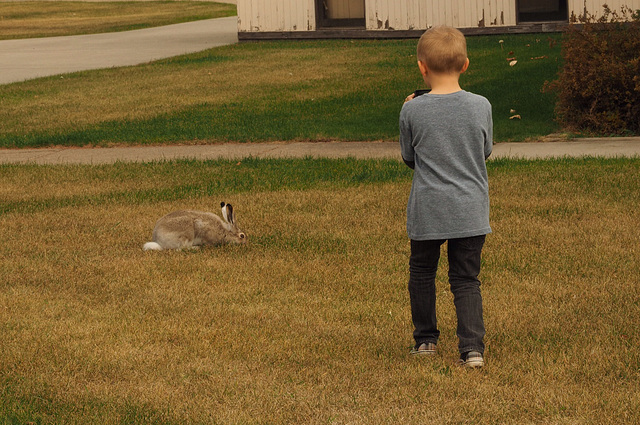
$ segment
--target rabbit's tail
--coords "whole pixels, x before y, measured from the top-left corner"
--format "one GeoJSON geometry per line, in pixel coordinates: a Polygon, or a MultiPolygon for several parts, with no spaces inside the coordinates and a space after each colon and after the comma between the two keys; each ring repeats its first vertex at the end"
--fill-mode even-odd
{"type": "Polygon", "coordinates": [[[143,250],[147,251],[148,250],[161,250],[163,249],[162,246],[155,242],[148,242],[143,245],[143,250]]]}

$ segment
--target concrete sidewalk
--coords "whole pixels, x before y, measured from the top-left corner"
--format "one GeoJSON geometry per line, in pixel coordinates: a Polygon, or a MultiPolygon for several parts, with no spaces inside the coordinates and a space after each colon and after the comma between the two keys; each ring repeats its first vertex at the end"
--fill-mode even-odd
{"type": "Polygon", "coordinates": [[[0,40],[0,85],[41,77],[94,69],[135,65],[169,57],[200,51],[237,42],[237,16],[212,19],[131,31],[74,36],[8,40],[0,40]]]}
{"type": "MultiPolygon", "coordinates": [[[[340,158],[351,157],[360,159],[369,158],[389,158],[401,160],[398,142],[322,142],[312,143],[296,142],[282,143],[234,143],[207,145],[149,146],[105,148],[54,148],[32,149],[0,149],[0,163],[67,164],[108,164],[118,162],[145,162],[178,159],[193,159],[202,160],[223,158],[228,159],[240,159],[248,157],[271,158],[289,158],[318,157],[340,158]]],[[[640,138],[628,138],[578,139],[574,141],[529,143],[500,143],[495,145],[491,159],[512,158],[537,159],[592,156],[601,157],[640,157],[640,138]]]]}

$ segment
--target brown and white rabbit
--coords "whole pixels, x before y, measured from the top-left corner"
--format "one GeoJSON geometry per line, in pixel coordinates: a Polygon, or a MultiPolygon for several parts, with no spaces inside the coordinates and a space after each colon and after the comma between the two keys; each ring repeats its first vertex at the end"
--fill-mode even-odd
{"type": "Polygon", "coordinates": [[[143,250],[162,250],[195,248],[205,245],[219,245],[232,243],[243,244],[247,241],[246,234],[238,229],[233,208],[230,204],[221,202],[223,220],[217,215],[209,212],[186,210],[175,211],[164,216],[157,221],[153,230],[152,241],[144,244],[143,250]]]}

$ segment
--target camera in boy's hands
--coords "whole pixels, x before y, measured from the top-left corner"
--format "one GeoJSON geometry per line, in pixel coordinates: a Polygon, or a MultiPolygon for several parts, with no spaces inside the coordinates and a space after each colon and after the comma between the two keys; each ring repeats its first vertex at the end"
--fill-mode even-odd
{"type": "Polygon", "coordinates": [[[421,89],[417,90],[413,93],[405,98],[405,103],[416,98],[417,97],[430,92],[432,90],[428,89],[421,89]]]}

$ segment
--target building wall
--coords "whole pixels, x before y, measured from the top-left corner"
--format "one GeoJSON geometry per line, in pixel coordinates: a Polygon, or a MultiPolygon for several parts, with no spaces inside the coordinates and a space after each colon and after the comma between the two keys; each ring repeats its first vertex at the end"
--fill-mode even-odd
{"type": "Polygon", "coordinates": [[[397,29],[401,30],[424,29],[434,25],[443,24],[460,28],[484,26],[507,26],[516,24],[516,15],[515,0],[456,0],[446,1],[418,0],[367,0],[367,29],[380,30],[397,29]]]}
{"type": "MultiPolygon", "coordinates": [[[[439,24],[444,24],[460,28],[512,26],[517,24],[517,15],[516,0],[365,0],[366,30],[420,30],[439,24]]],[[[237,0],[239,26],[239,32],[283,32],[316,31],[316,9],[315,0],[237,0]]],[[[569,14],[573,12],[577,15],[583,14],[585,9],[600,16],[604,0],[568,0],[569,14]]],[[[640,10],[640,0],[606,0],[612,10],[619,10],[623,4],[635,10],[640,10]]]]}
{"type": "Polygon", "coordinates": [[[238,20],[238,24],[239,32],[274,31],[280,32],[303,31],[312,31],[316,29],[316,25],[315,0],[237,0],[238,20]]]}

